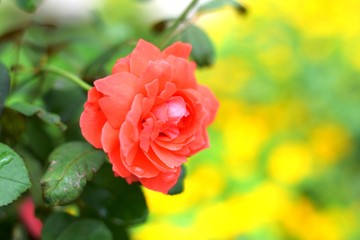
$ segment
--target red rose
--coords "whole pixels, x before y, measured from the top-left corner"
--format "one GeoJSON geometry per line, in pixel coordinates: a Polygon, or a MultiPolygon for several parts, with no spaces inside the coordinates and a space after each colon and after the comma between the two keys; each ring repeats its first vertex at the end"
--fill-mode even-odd
{"type": "Polygon", "coordinates": [[[80,118],[80,125],[83,136],[96,148],[101,148],[107,153],[115,174],[125,178],[129,183],[140,181],[142,185],[150,189],[166,193],[175,185],[179,176],[182,164],[187,161],[188,157],[209,146],[208,136],[206,130],[207,126],[213,121],[218,107],[218,102],[208,88],[198,84],[194,75],[196,64],[187,60],[191,51],[191,45],[179,42],[173,44],[161,52],[157,47],[143,40],[139,41],[131,54],[124,58],[119,59],[114,66],[111,75],[94,82],[95,87],[88,91],[88,99],[84,106],[84,111],[80,118]]]}
{"type": "Polygon", "coordinates": [[[35,215],[35,207],[33,201],[31,197],[27,197],[21,204],[19,210],[19,215],[22,222],[25,226],[30,235],[35,239],[40,239],[43,224],[42,223],[35,215]]]}

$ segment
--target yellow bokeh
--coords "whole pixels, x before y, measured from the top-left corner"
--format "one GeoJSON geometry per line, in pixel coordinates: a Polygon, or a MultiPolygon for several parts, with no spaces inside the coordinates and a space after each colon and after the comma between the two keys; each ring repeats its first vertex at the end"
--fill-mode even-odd
{"type": "Polygon", "coordinates": [[[211,148],[189,160],[187,166],[189,170],[185,183],[185,190],[181,195],[167,196],[145,190],[150,212],[150,220],[145,226],[134,229],[133,234],[134,239],[171,239],[230,240],[235,239],[274,240],[290,239],[309,240],[327,240],[360,239],[358,232],[360,205],[355,192],[359,156],[354,154],[359,129],[358,118],[359,85],[355,83],[359,75],[360,16],[357,12],[360,7],[360,2],[355,0],[337,1],[292,0],[288,1],[252,0],[243,2],[250,10],[246,17],[239,16],[235,10],[228,6],[196,19],[196,24],[205,30],[214,44],[216,51],[216,62],[212,67],[198,70],[196,74],[199,82],[210,87],[221,102],[216,120],[210,128],[211,148]],[[172,232],[171,237],[163,232],[172,232]]]}
{"type": "Polygon", "coordinates": [[[306,145],[299,143],[286,142],[274,149],[269,158],[268,169],[270,177],[271,177],[277,181],[287,184],[295,184],[307,177],[312,172],[313,164],[313,156],[311,151],[306,145]]]}

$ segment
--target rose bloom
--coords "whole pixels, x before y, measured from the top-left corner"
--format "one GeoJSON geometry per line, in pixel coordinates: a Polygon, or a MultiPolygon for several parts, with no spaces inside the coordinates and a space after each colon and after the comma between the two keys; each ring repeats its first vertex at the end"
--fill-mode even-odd
{"type": "Polygon", "coordinates": [[[181,166],[189,157],[210,145],[206,128],[214,119],[219,103],[209,89],[197,83],[195,77],[195,63],[187,61],[191,51],[191,44],[176,42],[161,52],[157,47],[143,40],[139,40],[133,52],[126,57],[118,60],[114,66],[111,75],[94,82],[95,87],[89,90],[87,101],[84,106],[84,110],[80,118],[80,125],[82,133],[86,140],[97,148],[102,148],[107,154],[115,174],[124,178],[130,183],[138,181],[147,188],[167,194],[176,183],[181,171],[181,166]]]}

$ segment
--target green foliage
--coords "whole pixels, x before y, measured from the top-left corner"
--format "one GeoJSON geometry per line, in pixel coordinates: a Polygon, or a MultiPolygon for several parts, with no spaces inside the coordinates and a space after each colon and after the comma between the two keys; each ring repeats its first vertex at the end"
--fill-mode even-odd
{"type": "Polygon", "coordinates": [[[148,214],[148,211],[144,195],[139,184],[133,184],[129,185],[123,178],[115,178],[110,165],[106,164],[98,173],[92,184],[86,187],[82,196],[82,199],[85,204],[85,211],[92,216],[93,215],[103,218],[113,224],[121,226],[128,226],[145,222],[148,214]]]}
{"type": "Polygon", "coordinates": [[[42,233],[42,240],[52,240],[83,239],[95,240],[100,239],[109,240],[113,239],[112,234],[105,224],[99,220],[91,219],[78,219],[67,214],[63,213],[56,213],[52,215],[45,221],[42,233]]]}
{"type": "Polygon", "coordinates": [[[57,205],[65,205],[75,200],[81,193],[87,181],[91,180],[94,175],[102,165],[104,162],[104,155],[101,151],[93,149],[89,144],[82,142],[68,142],[55,149],[49,156],[49,167],[42,179],[41,183],[43,190],[43,195],[45,203],[50,206],[57,205]]]}
{"type": "Polygon", "coordinates": [[[190,43],[193,47],[191,54],[191,56],[197,64],[201,67],[209,66],[213,64],[215,56],[215,52],[214,47],[211,41],[205,32],[198,27],[194,25],[190,25],[181,35],[180,38],[182,41],[190,43]]]}
{"type": "Polygon", "coordinates": [[[62,231],[64,231],[69,225],[75,221],[75,217],[63,212],[56,212],[52,214],[45,220],[44,225],[42,231],[42,239],[45,240],[54,240],[58,238],[62,231]]]}
{"type": "Polygon", "coordinates": [[[170,189],[168,193],[168,194],[173,195],[179,194],[184,191],[184,182],[186,175],[186,168],[183,164],[181,167],[181,173],[179,178],[175,186],[170,189]]]}
{"type": "Polygon", "coordinates": [[[40,0],[16,0],[16,2],[21,9],[27,12],[31,13],[35,11],[36,9],[36,8],[40,2],[40,0]]]}
{"type": "Polygon", "coordinates": [[[0,144],[0,187],[1,191],[0,200],[0,207],[8,204],[15,200],[24,192],[31,186],[27,170],[21,157],[13,150],[9,147],[1,143],[0,144]]]}
{"type": "Polygon", "coordinates": [[[5,104],[5,100],[9,92],[10,88],[10,77],[9,72],[5,66],[0,62],[0,116],[1,116],[5,104]]]}
{"type": "Polygon", "coordinates": [[[9,108],[18,112],[26,116],[33,116],[35,115],[40,119],[45,122],[49,124],[52,124],[58,127],[62,130],[66,130],[66,126],[62,123],[60,118],[58,115],[51,113],[47,112],[40,107],[37,106],[26,102],[13,102],[9,107],[9,108]]]}

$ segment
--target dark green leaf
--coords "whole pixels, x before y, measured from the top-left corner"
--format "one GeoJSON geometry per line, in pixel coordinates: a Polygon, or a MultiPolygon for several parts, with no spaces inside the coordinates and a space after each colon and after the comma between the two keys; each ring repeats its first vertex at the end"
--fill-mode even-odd
{"type": "Polygon", "coordinates": [[[46,106],[46,109],[57,114],[61,117],[62,121],[66,123],[73,120],[78,123],[79,116],[83,109],[83,105],[86,100],[86,96],[83,90],[78,87],[71,84],[67,84],[67,82],[62,82],[61,87],[52,89],[45,94],[44,98],[46,106]]]}
{"type": "Polygon", "coordinates": [[[139,184],[135,184],[129,185],[123,178],[115,177],[109,164],[105,164],[94,179],[94,184],[89,184],[82,195],[82,199],[85,203],[85,207],[88,207],[87,211],[90,211],[92,215],[103,218],[115,225],[124,226],[132,225],[144,222],[148,216],[148,211],[145,198],[139,184]]]}
{"type": "Polygon", "coordinates": [[[32,187],[30,189],[31,194],[34,202],[36,206],[44,204],[43,203],[42,198],[42,191],[40,183],[43,172],[41,163],[30,153],[24,149],[17,149],[17,151],[22,158],[24,159],[25,165],[27,167],[32,187]]]}
{"type": "Polygon", "coordinates": [[[58,237],[61,233],[65,229],[72,223],[76,220],[74,217],[66,213],[62,212],[58,212],[53,214],[48,217],[44,223],[42,231],[42,239],[45,240],[54,240],[58,238],[58,237]]]}
{"type": "Polygon", "coordinates": [[[118,53],[119,49],[125,45],[127,43],[117,43],[110,47],[104,52],[97,57],[86,66],[83,71],[82,75],[82,79],[90,83],[97,79],[104,77],[106,74],[105,68],[104,67],[107,62],[116,54],[118,53]]]}
{"type": "Polygon", "coordinates": [[[51,124],[55,125],[61,129],[66,131],[66,125],[63,124],[59,116],[55,114],[47,112],[40,107],[26,102],[21,102],[17,101],[19,102],[14,102],[8,106],[9,108],[14,110],[26,116],[33,116],[35,115],[45,122],[49,124],[51,124]]]}
{"type": "Polygon", "coordinates": [[[182,41],[190,43],[193,47],[192,49],[191,56],[198,65],[198,66],[203,67],[212,65],[214,61],[215,55],[214,57],[215,53],[214,47],[211,41],[205,32],[199,28],[193,25],[190,25],[181,35],[181,37],[182,41]]]}
{"type": "Polygon", "coordinates": [[[28,148],[34,156],[42,162],[46,162],[50,153],[59,145],[63,143],[63,131],[52,125],[48,125],[39,119],[34,117],[26,118],[26,128],[21,139],[25,144],[26,148],[28,148]]]}
{"type": "Polygon", "coordinates": [[[24,116],[13,110],[6,108],[5,108],[2,115],[0,119],[0,137],[1,141],[10,145],[15,144],[18,142],[22,135],[25,129],[25,121],[24,116]]]}
{"type": "Polygon", "coordinates": [[[181,168],[181,173],[175,186],[170,189],[168,193],[168,194],[173,195],[179,194],[180,193],[184,191],[184,180],[186,176],[186,168],[183,164],[181,168]]]}
{"type": "Polygon", "coordinates": [[[0,187],[1,191],[0,198],[0,206],[6,205],[11,202],[15,200],[25,191],[30,188],[31,184],[29,178],[28,173],[23,161],[18,154],[6,145],[0,143],[0,187]]]}
{"type": "Polygon", "coordinates": [[[5,100],[10,90],[10,75],[8,70],[5,65],[3,65],[0,61],[0,115],[1,117],[4,108],[5,102],[5,100]]]}
{"type": "Polygon", "coordinates": [[[47,205],[65,205],[76,199],[81,193],[88,180],[91,180],[94,175],[104,162],[104,156],[103,152],[95,149],[85,142],[71,142],[64,144],[57,148],[50,154],[49,159],[50,165],[41,182],[43,190],[43,196],[44,200],[47,205]]]}
{"type": "Polygon", "coordinates": [[[37,6],[40,2],[40,0],[16,0],[16,2],[19,7],[20,8],[25,11],[31,13],[35,11],[37,6]]]}
{"type": "Polygon", "coordinates": [[[113,239],[110,231],[104,223],[100,221],[92,219],[81,219],[71,224],[60,234],[56,240],[85,240],[83,239],[90,240],[109,240],[113,239]]]}

